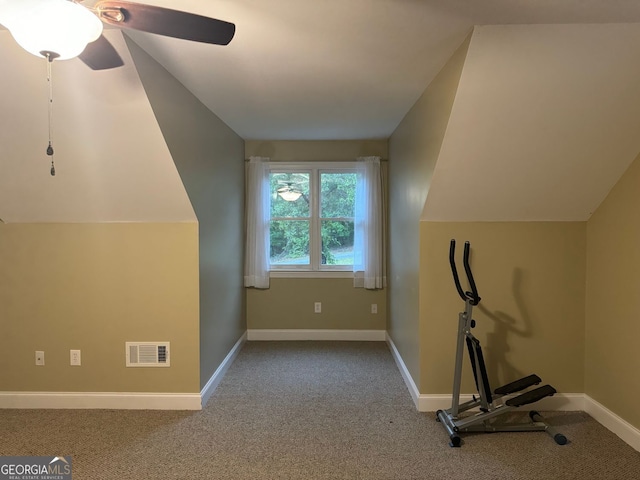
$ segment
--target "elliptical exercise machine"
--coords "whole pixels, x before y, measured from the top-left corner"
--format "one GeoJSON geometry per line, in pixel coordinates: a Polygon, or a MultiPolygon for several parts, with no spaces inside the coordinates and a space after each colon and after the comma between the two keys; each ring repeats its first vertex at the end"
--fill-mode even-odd
{"type": "Polygon", "coordinates": [[[450,245],[449,259],[456,288],[459,295],[465,303],[465,311],[459,313],[456,356],[454,376],[452,406],[448,410],[437,410],[436,419],[442,424],[449,435],[451,447],[460,447],[462,442],[460,433],[469,432],[504,432],[527,431],[545,431],[551,435],[557,444],[562,445],[567,444],[567,438],[552,427],[544,423],[542,416],[536,411],[529,411],[530,423],[509,423],[501,421],[499,416],[523,406],[534,403],[545,397],[554,395],[557,391],[552,386],[546,385],[531,389],[529,388],[542,382],[539,376],[533,374],[502,386],[492,391],[490,386],[480,343],[471,332],[476,322],[472,318],[473,307],[481,302],[469,263],[470,243],[465,241],[463,260],[463,264],[471,291],[464,291],[461,286],[455,262],[455,242],[452,238],[450,245]],[[465,340],[479,397],[473,396],[471,400],[460,404],[460,394],[465,340]],[[479,407],[479,413],[461,417],[458,414],[479,407]],[[523,392],[516,396],[512,394],[523,392]]]}

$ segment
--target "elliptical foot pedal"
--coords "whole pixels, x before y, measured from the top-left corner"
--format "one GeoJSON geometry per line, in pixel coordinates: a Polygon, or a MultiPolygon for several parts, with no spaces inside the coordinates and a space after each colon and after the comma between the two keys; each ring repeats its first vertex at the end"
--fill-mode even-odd
{"type": "Polygon", "coordinates": [[[511,399],[507,400],[505,403],[509,406],[518,407],[529,404],[533,403],[547,396],[551,396],[557,393],[556,389],[549,385],[545,385],[532,390],[531,390],[511,399]]]}
{"type": "Polygon", "coordinates": [[[497,388],[494,393],[498,395],[506,395],[520,391],[525,389],[531,386],[539,384],[542,380],[537,375],[533,374],[502,386],[497,388]]]}

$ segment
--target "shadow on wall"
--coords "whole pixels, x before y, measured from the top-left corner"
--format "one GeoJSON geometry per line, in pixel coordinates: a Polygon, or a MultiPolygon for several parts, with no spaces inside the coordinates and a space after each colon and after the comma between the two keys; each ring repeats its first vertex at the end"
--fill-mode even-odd
{"type": "Polygon", "coordinates": [[[513,270],[512,281],[512,293],[522,321],[520,327],[518,319],[499,310],[491,311],[482,303],[478,307],[481,312],[494,321],[494,331],[487,334],[486,351],[488,376],[494,386],[505,384],[529,374],[529,372],[522,372],[515,368],[508,360],[510,349],[510,339],[514,336],[525,338],[531,337],[533,333],[532,324],[521,295],[522,269],[517,268],[513,270]]]}

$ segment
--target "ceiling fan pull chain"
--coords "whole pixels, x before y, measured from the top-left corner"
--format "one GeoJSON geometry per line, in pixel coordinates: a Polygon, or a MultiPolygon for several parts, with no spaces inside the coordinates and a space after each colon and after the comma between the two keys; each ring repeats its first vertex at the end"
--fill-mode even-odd
{"type": "Polygon", "coordinates": [[[52,137],[53,125],[53,96],[52,73],[52,65],[53,59],[50,53],[46,51],[47,67],[47,78],[49,89],[48,112],[49,139],[48,146],[46,150],[46,154],[51,157],[51,166],[50,173],[52,177],[56,175],[55,168],[53,154],[54,156],[53,141],[52,137]]]}

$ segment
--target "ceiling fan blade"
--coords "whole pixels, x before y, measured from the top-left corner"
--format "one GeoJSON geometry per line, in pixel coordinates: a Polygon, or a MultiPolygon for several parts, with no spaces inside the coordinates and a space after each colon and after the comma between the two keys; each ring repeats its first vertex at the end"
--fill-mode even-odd
{"type": "Polygon", "coordinates": [[[227,45],[235,35],[235,24],[195,14],[154,6],[125,1],[99,1],[94,7],[100,18],[106,23],[116,26],[134,29],[155,34],[210,44],[227,45]]]}
{"type": "Polygon", "coordinates": [[[97,40],[88,44],[83,52],[77,57],[93,70],[103,70],[115,68],[122,66],[124,63],[120,56],[110,42],[102,35],[97,40]]]}

